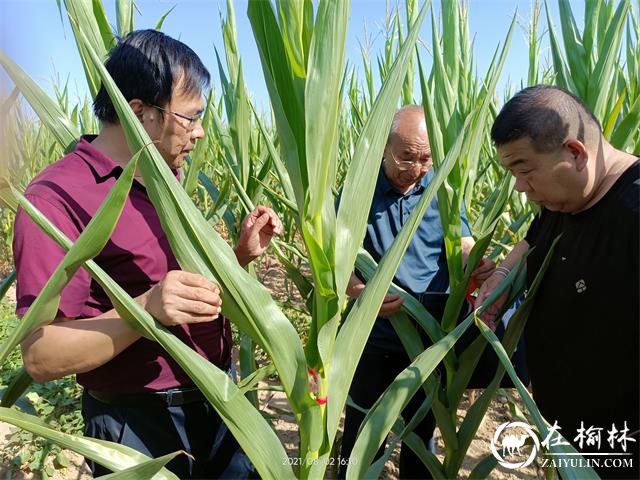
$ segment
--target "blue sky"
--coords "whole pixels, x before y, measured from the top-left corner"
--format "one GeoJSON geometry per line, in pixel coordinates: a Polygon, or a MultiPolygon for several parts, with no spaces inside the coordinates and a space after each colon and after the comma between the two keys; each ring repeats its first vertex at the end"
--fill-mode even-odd
{"type": "MultiPolygon", "coordinates": [[[[61,19],[55,0],[0,0],[0,47],[48,91],[52,92],[51,82],[56,73],[63,82],[69,77],[70,91],[77,96],[87,95],[84,75],[70,27],[66,15],[61,19]]],[[[521,79],[526,78],[528,65],[526,30],[530,20],[531,0],[469,0],[469,16],[471,33],[474,38],[479,73],[484,73],[499,42],[503,41],[512,18],[517,8],[518,24],[498,91],[504,91],[508,84],[518,86],[521,79]]],[[[202,59],[213,75],[214,84],[219,84],[215,60],[214,45],[223,53],[219,12],[226,9],[226,0],[137,0],[140,13],[136,17],[136,28],[153,28],[161,15],[175,5],[174,9],[164,23],[163,31],[189,45],[202,59]]],[[[347,44],[347,58],[352,64],[361,65],[360,42],[364,41],[364,25],[371,36],[377,39],[372,45],[372,59],[384,43],[382,32],[387,4],[394,8],[396,1],[374,0],[352,0],[351,13],[347,44]]],[[[247,0],[234,0],[239,48],[245,71],[245,80],[258,108],[266,108],[268,100],[256,46],[246,12],[247,0]]],[[[578,25],[582,25],[584,6],[583,0],[571,1],[578,25]]],[[[109,20],[115,25],[115,1],[103,0],[109,20]]],[[[430,22],[427,18],[421,30],[421,39],[429,45],[431,36],[430,22]]],[[[554,23],[559,29],[557,2],[548,0],[554,23]]],[[[0,81],[5,94],[10,85],[0,67],[0,81]]],[[[547,27],[544,9],[541,18],[540,33],[547,27]]],[[[548,60],[548,47],[544,46],[541,58],[543,64],[548,60]]],[[[439,11],[439,0],[433,0],[434,8],[439,11]]],[[[423,49],[423,57],[428,63],[428,53],[423,49]]]]}

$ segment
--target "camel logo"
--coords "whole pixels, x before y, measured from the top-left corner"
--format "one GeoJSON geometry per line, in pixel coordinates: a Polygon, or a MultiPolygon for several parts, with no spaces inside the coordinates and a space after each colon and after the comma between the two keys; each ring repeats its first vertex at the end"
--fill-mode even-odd
{"type": "Polygon", "coordinates": [[[494,457],[498,459],[498,463],[506,468],[513,469],[522,468],[527,466],[533,462],[540,447],[539,439],[531,426],[523,422],[507,422],[498,427],[491,442],[491,449],[494,457]],[[532,447],[531,452],[525,461],[511,462],[506,461],[507,457],[521,457],[526,456],[525,452],[521,451],[525,445],[532,447]],[[527,439],[531,439],[531,441],[527,443],[527,439]]]}

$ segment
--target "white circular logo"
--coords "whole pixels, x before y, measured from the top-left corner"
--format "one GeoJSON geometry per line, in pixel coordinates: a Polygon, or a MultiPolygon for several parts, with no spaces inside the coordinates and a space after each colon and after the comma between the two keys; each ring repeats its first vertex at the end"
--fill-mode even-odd
{"type": "Polygon", "coordinates": [[[532,463],[535,458],[540,447],[538,438],[531,426],[523,422],[507,422],[498,427],[491,442],[491,449],[494,456],[500,465],[509,469],[515,469],[525,467],[532,463]],[[525,461],[513,463],[506,461],[506,457],[513,456],[524,456],[525,454],[520,451],[521,447],[525,445],[527,438],[531,438],[533,442],[532,446],[532,450],[529,456],[525,461]],[[501,441],[499,442],[500,437],[503,432],[509,432],[509,429],[523,429],[527,434],[513,434],[514,430],[504,435],[501,441]],[[495,446],[499,445],[500,450],[495,446]]]}

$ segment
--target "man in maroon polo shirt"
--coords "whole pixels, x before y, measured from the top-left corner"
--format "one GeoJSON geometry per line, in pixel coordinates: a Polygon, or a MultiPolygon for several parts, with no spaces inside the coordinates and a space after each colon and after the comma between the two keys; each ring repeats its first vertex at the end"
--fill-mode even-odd
{"type": "MultiPolygon", "coordinates": [[[[105,292],[82,268],[64,289],[56,321],[33,332],[21,344],[26,369],[36,381],[42,382],[77,373],[77,381],[84,387],[83,414],[86,435],[125,444],[155,458],[182,448],[194,457],[179,456],[167,466],[182,478],[246,477],[253,469],[215,411],[173,359],[156,343],[141,337],[119,318],[105,292]]],[[[230,369],[231,338],[229,321],[219,316],[221,304],[218,286],[202,276],[180,270],[141,177],[136,177],[122,214],[109,242],[94,260],[154,317],[209,361],[224,369],[230,369]]],[[[197,140],[205,135],[199,120],[203,110],[202,90],[209,84],[209,73],[194,52],[187,46],[159,32],[150,30],[134,32],[123,38],[114,49],[105,65],[161,154],[176,175],[197,140]]],[[[45,169],[28,187],[24,195],[71,239],[75,241],[99,207],[131,157],[120,123],[104,87],[95,98],[94,111],[103,124],[98,136],[82,138],[73,152],[45,169]]],[[[20,210],[15,220],[14,253],[17,276],[17,314],[24,315],[65,253],[20,210]]],[[[259,206],[243,221],[241,237],[235,250],[240,265],[245,265],[264,252],[272,236],[282,231],[282,224],[271,209],[259,206]]],[[[94,476],[108,473],[105,468],[90,462],[94,476]]]]}

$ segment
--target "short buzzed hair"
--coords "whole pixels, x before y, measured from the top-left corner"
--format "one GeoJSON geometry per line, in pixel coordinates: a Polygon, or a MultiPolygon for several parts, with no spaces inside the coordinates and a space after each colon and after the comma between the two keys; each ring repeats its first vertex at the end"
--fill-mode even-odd
{"type": "Polygon", "coordinates": [[[570,137],[576,138],[587,146],[594,145],[599,139],[602,133],[601,127],[594,115],[580,98],[570,92],[555,86],[543,85],[539,85],[522,89],[504,105],[496,119],[491,130],[491,137],[497,147],[525,137],[529,137],[535,150],[541,153],[547,153],[560,148],[566,139],[570,137]]]}
{"type": "MultiPolygon", "coordinates": [[[[398,128],[401,118],[405,115],[410,113],[417,114],[422,114],[424,118],[424,111],[423,106],[419,105],[409,104],[411,105],[406,105],[397,110],[393,118],[390,130],[388,136],[387,141],[387,145],[390,145],[393,135],[397,133],[398,128]]],[[[424,126],[426,132],[426,122],[424,126]]],[[[423,123],[425,122],[423,119],[423,123]]]]}

